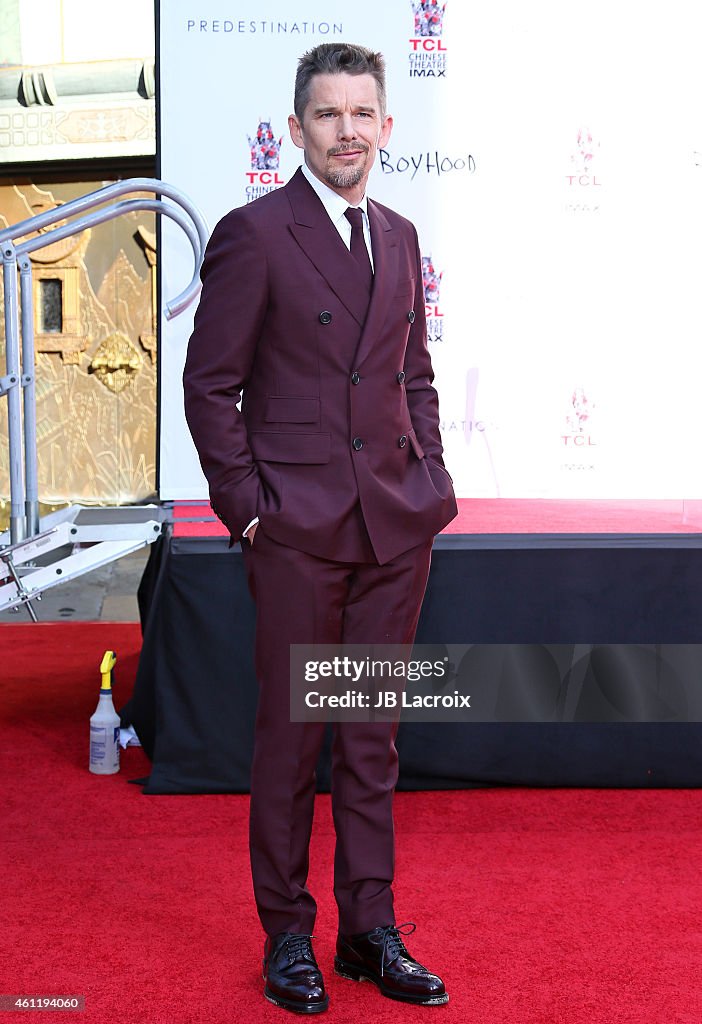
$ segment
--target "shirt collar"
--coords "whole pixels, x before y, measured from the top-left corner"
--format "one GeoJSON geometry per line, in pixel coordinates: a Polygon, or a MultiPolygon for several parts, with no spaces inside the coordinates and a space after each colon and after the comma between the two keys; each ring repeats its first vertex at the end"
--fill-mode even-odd
{"type": "MultiPolygon", "coordinates": [[[[301,169],[303,174],[319,198],[332,222],[336,224],[345,213],[350,204],[345,199],[314,175],[307,165],[303,162],[301,169]]],[[[368,224],[367,196],[365,194],[358,206],[362,211],[368,224]]]]}

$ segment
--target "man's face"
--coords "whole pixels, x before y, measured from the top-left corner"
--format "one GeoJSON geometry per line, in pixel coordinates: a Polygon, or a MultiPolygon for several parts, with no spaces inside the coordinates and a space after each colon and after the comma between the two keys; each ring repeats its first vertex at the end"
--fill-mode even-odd
{"type": "Polygon", "coordinates": [[[288,120],[291,137],[295,145],[304,150],[306,163],[314,175],[353,204],[357,204],[365,193],[366,183],[378,149],[386,145],[392,129],[392,118],[382,116],[375,79],[370,74],[358,75],[339,73],[316,75],[311,82],[308,102],[301,122],[292,114],[288,120]]]}

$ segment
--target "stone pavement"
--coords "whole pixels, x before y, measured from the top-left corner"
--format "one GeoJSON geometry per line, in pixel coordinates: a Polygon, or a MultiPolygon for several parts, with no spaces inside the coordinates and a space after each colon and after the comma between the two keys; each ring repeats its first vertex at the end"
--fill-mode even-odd
{"type": "MultiPolygon", "coordinates": [[[[133,553],[83,575],[74,580],[59,584],[44,592],[42,600],[32,602],[39,621],[91,621],[138,622],[137,589],[151,549],[150,545],[133,553]]],[[[24,607],[0,613],[0,623],[31,621],[28,611],[24,607]]]]}

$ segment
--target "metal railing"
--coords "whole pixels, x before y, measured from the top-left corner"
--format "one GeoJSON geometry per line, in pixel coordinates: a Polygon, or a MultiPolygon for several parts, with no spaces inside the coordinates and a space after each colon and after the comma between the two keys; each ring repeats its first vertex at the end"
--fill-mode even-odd
{"type": "Polygon", "coordinates": [[[165,315],[169,319],[179,314],[195,299],[200,289],[199,271],[208,237],[207,225],[201,213],[183,193],[165,182],[150,178],[131,178],[111,185],[10,226],[0,232],[0,244],[3,262],[6,373],[0,380],[0,397],[7,396],[8,404],[9,474],[10,480],[10,543],[14,544],[40,533],[38,482],[32,268],[29,254],[93,226],[137,210],[144,210],[167,216],[182,228],[193,248],[194,270],[190,283],[177,297],[165,304],[165,315]],[[135,192],[152,192],[159,198],[152,199],[141,197],[115,201],[118,197],[135,192]],[[58,221],[68,221],[48,231],[44,230],[58,221]],[[25,237],[35,232],[42,232],[31,239],[25,237]],[[18,300],[18,269],[20,279],[18,300]]]}

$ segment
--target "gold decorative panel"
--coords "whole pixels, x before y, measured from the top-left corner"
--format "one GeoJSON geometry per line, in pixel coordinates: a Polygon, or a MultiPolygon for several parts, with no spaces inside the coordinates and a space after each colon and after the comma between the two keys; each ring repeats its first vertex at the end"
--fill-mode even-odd
{"type": "MultiPolygon", "coordinates": [[[[130,503],[154,496],[155,490],[156,387],[154,298],[155,250],[154,215],[135,211],[32,254],[34,300],[39,481],[40,501],[51,505],[71,501],[102,504],[130,503]]],[[[0,185],[0,223],[2,227],[102,187],[110,182],[73,182],[41,187],[26,181],[0,185]]],[[[0,501],[9,497],[6,400],[0,398],[0,501]]],[[[0,377],[4,372],[4,333],[0,335],[0,377]]]]}
{"type": "Polygon", "coordinates": [[[53,266],[49,268],[33,266],[33,283],[35,339],[36,352],[59,352],[66,363],[79,363],[80,353],[87,346],[88,338],[82,332],[80,317],[80,267],[53,266]],[[58,332],[47,332],[43,330],[42,281],[56,281],[60,283],[62,329],[58,332]]]}
{"type": "Polygon", "coordinates": [[[90,364],[90,369],[101,383],[111,391],[115,393],[119,393],[130,384],[141,368],[142,360],[138,352],[126,336],[118,332],[101,342],[90,364]]]}

